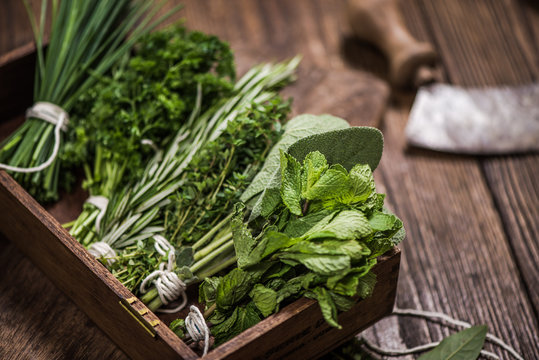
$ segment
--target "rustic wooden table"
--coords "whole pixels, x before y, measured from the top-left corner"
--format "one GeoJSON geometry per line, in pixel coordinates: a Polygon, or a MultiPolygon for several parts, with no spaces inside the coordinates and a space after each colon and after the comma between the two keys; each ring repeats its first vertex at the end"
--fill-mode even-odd
{"type": "MultiPolygon", "coordinates": [[[[295,97],[294,112],[331,112],[349,119],[355,124],[374,124],[383,112],[382,127],[386,142],[385,152],[375,176],[380,190],[386,192],[389,204],[403,220],[408,230],[408,239],[402,244],[403,258],[397,303],[401,307],[440,311],[475,324],[488,324],[490,331],[512,345],[527,359],[539,359],[539,158],[537,154],[510,156],[474,157],[443,154],[406,148],[403,132],[415,93],[390,91],[386,84],[387,63],[381,54],[370,46],[351,38],[345,19],[344,1],[304,0],[256,1],[244,0],[196,1],[186,1],[182,14],[190,28],[212,32],[229,41],[237,53],[240,70],[256,61],[280,59],[302,52],[304,58],[297,83],[287,92],[295,97]]],[[[440,54],[445,82],[467,86],[511,85],[536,81],[539,73],[539,8],[530,1],[402,0],[401,6],[408,26],[417,38],[431,42],[440,54]]],[[[9,242],[0,238],[0,359],[122,359],[126,356],[61,293],[9,242]]],[[[383,344],[409,347],[440,339],[451,332],[437,325],[407,318],[387,318],[367,331],[367,337],[383,344]]],[[[31,40],[31,34],[21,1],[9,0],[0,4],[0,55],[31,40]]],[[[511,359],[507,353],[486,345],[505,359],[511,359]]]]}

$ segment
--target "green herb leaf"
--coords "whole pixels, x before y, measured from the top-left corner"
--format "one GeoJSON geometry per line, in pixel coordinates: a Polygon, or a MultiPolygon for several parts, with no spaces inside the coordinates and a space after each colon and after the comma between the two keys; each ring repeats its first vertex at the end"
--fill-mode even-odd
{"type": "Polygon", "coordinates": [[[349,180],[347,172],[337,168],[331,168],[326,171],[318,180],[305,191],[305,198],[309,200],[325,200],[338,198],[349,189],[349,180]]]}
{"type": "Polygon", "coordinates": [[[302,264],[310,270],[321,275],[333,275],[350,268],[350,257],[346,255],[334,254],[336,255],[327,254],[288,252],[288,251],[279,256],[281,260],[287,260],[302,264]]]}
{"type": "Polygon", "coordinates": [[[345,240],[354,239],[359,239],[367,236],[371,234],[372,230],[369,224],[368,220],[362,212],[355,210],[344,210],[339,213],[327,224],[321,227],[315,226],[303,236],[309,240],[321,238],[333,238],[345,240]]]}
{"type": "Polygon", "coordinates": [[[279,142],[272,148],[261,170],[255,177],[252,182],[242,195],[240,200],[246,203],[256,197],[249,221],[254,219],[261,215],[266,216],[273,210],[278,203],[275,196],[275,188],[279,195],[280,181],[280,151],[285,151],[294,143],[298,140],[307,136],[337,129],[344,129],[350,126],[345,120],[328,115],[315,116],[315,115],[304,114],[291,119],[284,127],[285,131],[279,142]],[[273,194],[267,195],[268,192],[273,194]]]}
{"type": "Polygon", "coordinates": [[[185,334],[185,323],[184,319],[180,318],[178,318],[170,323],[169,327],[178,337],[183,338],[185,334]]]}
{"type": "Polygon", "coordinates": [[[243,214],[244,204],[238,203],[235,207],[235,212],[233,217],[231,221],[231,226],[234,242],[234,246],[236,254],[238,267],[242,268],[252,263],[249,259],[249,256],[254,247],[256,243],[252,236],[252,234],[243,220],[243,214]]]}
{"type": "Polygon", "coordinates": [[[280,155],[281,163],[281,197],[283,202],[288,208],[292,214],[298,215],[302,215],[301,200],[301,165],[295,158],[281,151],[280,155]]]}
{"type": "Polygon", "coordinates": [[[276,308],[277,304],[277,292],[260,284],[256,284],[252,291],[251,290],[250,296],[253,300],[254,303],[263,316],[266,317],[273,313],[276,308]]]}
{"type": "Polygon", "coordinates": [[[373,272],[369,272],[359,279],[359,282],[357,288],[357,294],[362,298],[366,298],[372,295],[376,282],[376,276],[373,272]]]}
{"type": "Polygon", "coordinates": [[[345,169],[350,170],[357,164],[368,164],[372,170],[376,169],[380,161],[383,149],[383,138],[382,134],[378,129],[370,127],[349,127],[351,128],[323,132],[303,138],[297,141],[289,147],[288,153],[295,157],[298,161],[303,161],[310,152],[318,151],[324,155],[329,164],[341,164],[345,169]]]}
{"type": "Polygon", "coordinates": [[[329,292],[325,288],[321,287],[316,287],[313,291],[305,294],[306,297],[314,298],[318,301],[322,314],[324,318],[328,323],[330,325],[339,329],[343,327],[337,323],[337,308],[335,303],[332,297],[329,292]]]}
{"type": "Polygon", "coordinates": [[[250,291],[253,285],[253,279],[251,274],[240,269],[234,269],[221,279],[217,287],[216,300],[217,307],[224,310],[228,309],[243,299],[250,291]]]}
{"type": "Polygon", "coordinates": [[[217,293],[217,289],[220,282],[222,278],[220,277],[209,277],[204,280],[199,287],[199,302],[209,305],[215,302],[217,293]]]}
{"type": "Polygon", "coordinates": [[[477,359],[484,344],[487,332],[487,325],[482,325],[480,326],[475,326],[452,335],[446,338],[435,348],[419,357],[418,360],[468,360],[477,359]]]}
{"type": "Polygon", "coordinates": [[[323,219],[327,219],[327,221],[324,225],[329,222],[331,218],[332,212],[327,210],[320,211],[308,214],[305,216],[294,219],[288,222],[283,232],[290,237],[301,237],[316,225],[320,223],[323,219]]]}

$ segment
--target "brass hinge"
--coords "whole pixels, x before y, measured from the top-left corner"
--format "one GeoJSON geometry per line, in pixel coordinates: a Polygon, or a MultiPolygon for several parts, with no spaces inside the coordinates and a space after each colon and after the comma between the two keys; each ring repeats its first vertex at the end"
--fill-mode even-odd
{"type": "Polygon", "coordinates": [[[135,297],[125,299],[121,299],[119,303],[127,312],[137,320],[152,337],[156,337],[156,332],[155,327],[160,324],[160,320],[156,319],[152,320],[146,319],[145,315],[146,315],[150,312],[145,305],[141,303],[139,299],[135,297]]]}

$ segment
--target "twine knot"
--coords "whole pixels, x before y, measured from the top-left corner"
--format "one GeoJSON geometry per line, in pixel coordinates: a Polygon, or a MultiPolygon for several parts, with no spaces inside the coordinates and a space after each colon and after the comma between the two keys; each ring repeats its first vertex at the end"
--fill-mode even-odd
{"type": "Polygon", "coordinates": [[[52,153],[46,161],[37,166],[27,168],[23,167],[12,166],[0,163],[0,168],[9,171],[21,173],[32,173],[42,171],[53,163],[59,151],[61,139],[60,134],[61,130],[66,131],[69,118],[68,114],[60,107],[54,104],[47,102],[36,102],[33,106],[26,111],[26,118],[34,118],[49,122],[55,126],[54,131],[54,144],[52,153]]]}
{"type": "Polygon", "coordinates": [[[96,232],[100,232],[100,225],[103,218],[105,214],[109,201],[106,197],[102,196],[90,196],[85,202],[90,204],[93,205],[100,210],[100,212],[97,217],[96,220],[95,224],[96,232]]]}
{"type": "Polygon", "coordinates": [[[90,254],[97,258],[102,258],[106,259],[106,262],[108,266],[112,265],[116,260],[117,255],[113,248],[107,243],[102,241],[98,241],[100,242],[93,243],[89,246],[88,250],[90,254]]]}
{"type": "Polygon", "coordinates": [[[186,284],[181,280],[173,270],[175,262],[175,249],[162,235],[154,235],[154,246],[156,250],[160,255],[169,257],[167,263],[162,262],[159,266],[159,269],[149,274],[142,282],[140,288],[141,293],[145,293],[147,291],[146,287],[153,281],[158,293],[159,298],[164,305],[166,305],[174,301],[180,297],[182,297],[182,303],[174,309],[160,309],[156,311],[167,313],[174,313],[184,308],[187,303],[187,296],[185,292],[186,288],[186,284]]]}
{"type": "Polygon", "coordinates": [[[209,347],[209,340],[210,332],[209,328],[206,323],[203,315],[198,308],[198,307],[191,305],[189,313],[185,319],[185,325],[188,332],[190,336],[193,340],[197,342],[203,340],[204,344],[203,356],[206,355],[209,347]]]}

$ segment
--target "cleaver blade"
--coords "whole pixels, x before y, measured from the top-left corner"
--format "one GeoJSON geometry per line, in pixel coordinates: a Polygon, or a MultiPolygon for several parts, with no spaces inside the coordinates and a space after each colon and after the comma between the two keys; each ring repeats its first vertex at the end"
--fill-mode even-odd
{"type": "Polygon", "coordinates": [[[416,97],[405,132],[409,144],[439,151],[470,154],[497,154],[539,151],[539,84],[532,84],[515,87],[475,88],[466,88],[438,83],[421,87],[416,97]]]}

